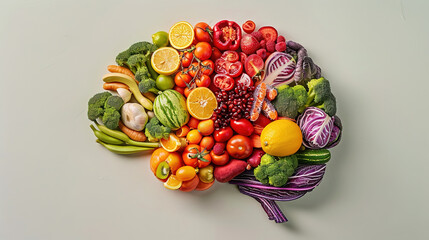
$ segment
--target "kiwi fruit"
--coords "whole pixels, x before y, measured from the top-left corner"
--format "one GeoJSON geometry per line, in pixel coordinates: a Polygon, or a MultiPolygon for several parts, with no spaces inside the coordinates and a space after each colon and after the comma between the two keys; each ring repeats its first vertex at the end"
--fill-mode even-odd
{"type": "Polygon", "coordinates": [[[157,178],[162,179],[166,179],[169,175],[170,171],[170,167],[167,162],[164,161],[159,164],[156,170],[156,172],[155,174],[157,178]]]}

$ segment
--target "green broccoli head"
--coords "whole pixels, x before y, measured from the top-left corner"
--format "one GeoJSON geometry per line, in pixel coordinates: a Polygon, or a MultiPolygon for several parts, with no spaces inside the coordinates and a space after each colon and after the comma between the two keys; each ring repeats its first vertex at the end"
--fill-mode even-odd
{"type": "Polygon", "coordinates": [[[268,184],[276,187],[280,187],[285,185],[289,177],[292,176],[298,164],[298,160],[294,155],[283,157],[276,158],[276,157],[266,154],[261,158],[261,163],[258,167],[254,169],[254,174],[257,180],[264,184],[268,184]]]}
{"type": "Polygon", "coordinates": [[[308,94],[308,100],[314,101],[316,103],[321,103],[326,99],[328,98],[331,93],[331,90],[329,81],[322,77],[318,79],[314,79],[307,83],[308,89],[309,89],[308,94]]]}
{"type": "Polygon", "coordinates": [[[299,112],[303,110],[305,105],[307,101],[307,92],[303,86],[299,85],[292,87],[287,85],[283,85],[278,88],[278,94],[276,98],[272,102],[277,111],[280,116],[292,118],[296,118],[299,112]]]}
{"type": "Polygon", "coordinates": [[[110,129],[116,129],[118,126],[121,115],[119,112],[119,111],[112,107],[108,107],[106,108],[105,109],[104,114],[102,118],[102,121],[105,126],[110,129]]]}
{"type": "Polygon", "coordinates": [[[151,92],[157,94],[161,91],[156,88],[156,81],[150,78],[145,78],[147,79],[143,79],[139,84],[139,88],[140,92],[144,93],[149,92],[151,92]]]}
{"type": "Polygon", "coordinates": [[[109,107],[111,107],[119,111],[124,104],[124,102],[122,98],[118,96],[110,96],[106,101],[104,105],[104,107],[105,109],[109,107]]]}
{"type": "Polygon", "coordinates": [[[325,98],[324,102],[320,105],[315,106],[322,109],[330,116],[334,116],[335,115],[337,110],[336,105],[336,99],[334,95],[333,94],[329,94],[331,95],[326,99],[325,98]]]}
{"type": "Polygon", "coordinates": [[[128,59],[131,55],[129,51],[130,50],[126,50],[122,52],[117,55],[116,59],[116,63],[120,66],[127,66],[127,63],[128,59]]]}
{"type": "Polygon", "coordinates": [[[157,46],[151,43],[146,41],[141,41],[143,42],[137,42],[130,46],[129,50],[131,54],[145,54],[149,52],[149,54],[150,54],[157,50],[158,48],[157,46]]]}
{"type": "Polygon", "coordinates": [[[98,93],[89,99],[88,104],[88,112],[87,114],[89,119],[93,121],[97,120],[95,119],[102,116],[104,112],[104,105],[106,101],[112,94],[109,92],[101,92],[103,93],[98,93]]]}
{"type": "Polygon", "coordinates": [[[157,141],[162,138],[167,139],[169,136],[170,131],[171,133],[171,128],[167,127],[162,125],[159,120],[155,117],[153,117],[146,125],[145,134],[148,138],[149,141],[157,141]]]}
{"type": "Polygon", "coordinates": [[[148,60],[148,56],[146,55],[140,54],[137,54],[130,56],[126,64],[130,70],[134,73],[135,73],[140,69],[144,67],[146,67],[146,71],[147,71],[146,62],[148,60]]]}
{"type": "Polygon", "coordinates": [[[147,66],[143,66],[143,67],[136,71],[135,76],[136,80],[140,82],[145,79],[150,78],[151,78],[151,74],[150,74],[148,69],[147,66]]]}

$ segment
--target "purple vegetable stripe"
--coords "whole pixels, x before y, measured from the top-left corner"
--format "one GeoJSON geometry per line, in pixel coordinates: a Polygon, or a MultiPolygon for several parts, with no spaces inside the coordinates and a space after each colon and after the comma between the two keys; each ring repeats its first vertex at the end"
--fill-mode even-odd
{"type": "Polygon", "coordinates": [[[268,84],[272,84],[273,86],[277,86],[283,84],[288,84],[293,81],[293,77],[295,73],[296,64],[292,56],[288,54],[281,52],[275,52],[267,59],[265,67],[265,77],[264,81],[268,84]]]}
{"type": "Polygon", "coordinates": [[[300,127],[304,138],[303,144],[307,147],[313,149],[319,149],[324,147],[328,144],[330,137],[332,131],[334,126],[334,118],[332,118],[328,115],[322,110],[318,108],[314,107],[308,107],[303,114],[298,117],[298,124],[300,127]]]}
{"type": "Polygon", "coordinates": [[[255,197],[254,199],[258,201],[261,205],[267,214],[269,218],[269,220],[273,220],[277,223],[281,223],[286,222],[288,221],[284,214],[283,213],[275,202],[270,200],[258,198],[255,197]]]}
{"type": "Polygon", "coordinates": [[[326,168],[326,164],[321,164],[319,165],[305,165],[299,166],[296,170],[294,175],[290,177],[285,187],[290,188],[307,188],[309,187],[314,188],[319,185],[324,175],[326,168]]]}
{"type": "Polygon", "coordinates": [[[306,191],[287,191],[271,190],[263,189],[263,190],[251,187],[243,186],[238,185],[239,191],[247,195],[257,197],[263,198],[276,201],[291,201],[299,198],[303,196],[308,192],[306,191]]]}

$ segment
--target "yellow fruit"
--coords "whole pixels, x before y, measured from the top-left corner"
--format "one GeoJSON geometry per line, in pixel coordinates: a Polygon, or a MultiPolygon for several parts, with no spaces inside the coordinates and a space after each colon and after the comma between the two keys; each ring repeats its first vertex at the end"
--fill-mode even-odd
{"type": "Polygon", "coordinates": [[[169,152],[173,152],[178,151],[181,147],[181,140],[174,134],[170,133],[168,139],[161,139],[160,142],[161,146],[167,151],[169,152]]]}
{"type": "Polygon", "coordinates": [[[301,146],[302,142],[302,134],[301,130],[297,124],[292,121],[288,120],[276,120],[267,125],[263,130],[260,137],[263,151],[271,155],[276,156],[288,156],[293,154],[297,152],[301,146]]]}
{"type": "Polygon", "coordinates": [[[172,46],[177,49],[184,49],[190,46],[192,43],[194,39],[194,32],[193,27],[190,23],[183,21],[175,24],[170,28],[169,35],[169,41],[172,46]]]}
{"type": "Polygon", "coordinates": [[[174,73],[179,69],[180,65],[179,53],[174,48],[168,47],[162,47],[155,51],[152,55],[151,60],[151,64],[155,71],[160,74],[166,75],[170,75],[174,73]]]}
{"type": "Polygon", "coordinates": [[[178,180],[176,176],[174,175],[170,175],[170,176],[166,182],[164,183],[164,187],[166,187],[166,188],[171,190],[175,190],[179,189],[182,185],[182,181],[178,180]]]}
{"type": "Polygon", "coordinates": [[[209,119],[212,115],[214,111],[217,107],[217,101],[215,96],[213,92],[209,89],[205,87],[198,87],[191,91],[187,99],[187,107],[189,112],[191,116],[197,119],[202,120],[209,119]]]}

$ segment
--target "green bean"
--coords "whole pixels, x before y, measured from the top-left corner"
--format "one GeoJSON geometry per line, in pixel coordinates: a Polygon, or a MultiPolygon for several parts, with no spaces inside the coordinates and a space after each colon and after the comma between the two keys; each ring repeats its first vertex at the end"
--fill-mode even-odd
{"type": "Polygon", "coordinates": [[[110,136],[121,140],[125,142],[127,144],[135,146],[146,147],[155,148],[159,147],[159,143],[155,142],[140,142],[132,140],[124,133],[120,131],[110,129],[105,126],[101,125],[97,125],[97,126],[100,130],[101,131],[110,136]]]}
{"type": "Polygon", "coordinates": [[[124,144],[124,142],[116,138],[110,136],[96,129],[95,128],[93,125],[90,125],[90,126],[93,131],[95,136],[102,141],[106,143],[111,144],[119,145],[124,144]]]}
{"type": "Polygon", "coordinates": [[[117,154],[131,154],[138,153],[151,150],[154,150],[154,148],[146,147],[131,146],[121,145],[108,144],[103,142],[98,139],[96,141],[110,151],[117,154]]]}

